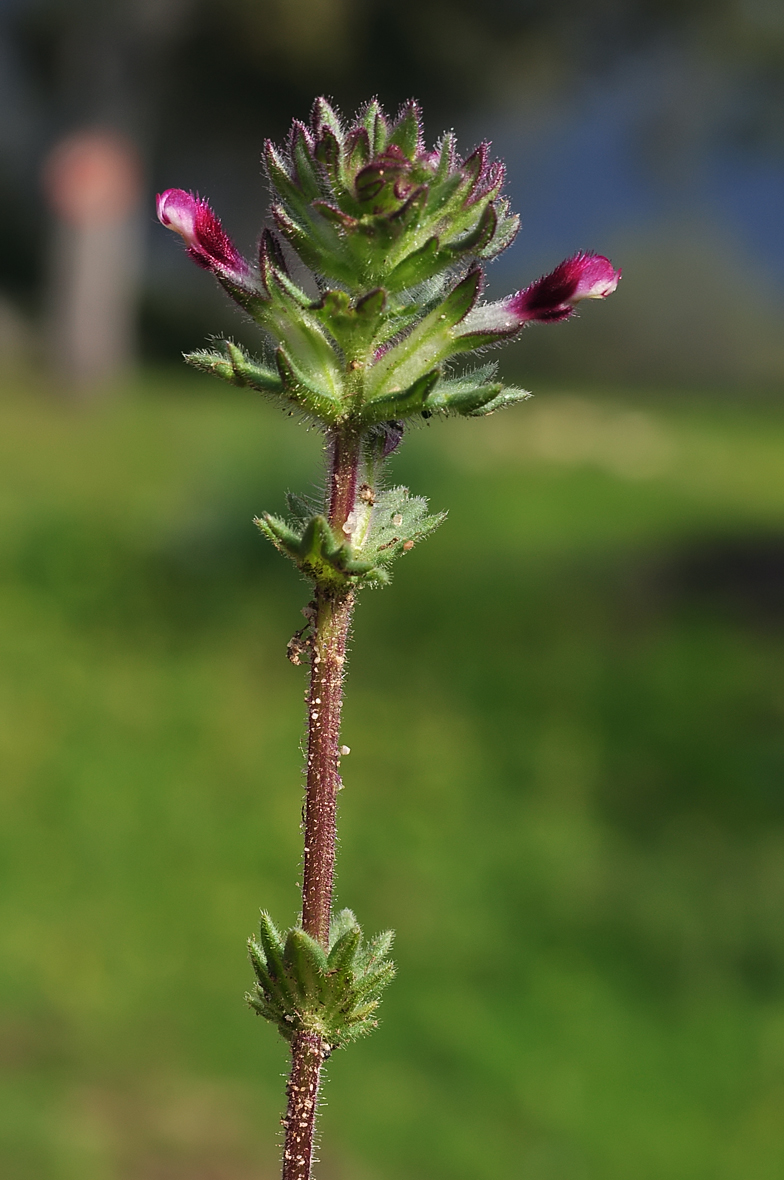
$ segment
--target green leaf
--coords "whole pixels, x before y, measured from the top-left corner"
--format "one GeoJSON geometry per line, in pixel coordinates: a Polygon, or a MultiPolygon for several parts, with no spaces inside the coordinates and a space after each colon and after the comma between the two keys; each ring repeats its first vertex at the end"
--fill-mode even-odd
{"type": "Polygon", "coordinates": [[[227,354],[209,350],[202,349],[183,354],[184,361],[198,370],[218,377],[232,384],[237,384],[233,365],[227,354]]]}
{"type": "Polygon", "coordinates": [[[307,388],[339,403],[343,393],[343,380],[342,363],[324,329],[313,311],[312,303],[287,276],[269,267],[269,284],[270,298],[258,320],[259,324],[274,336],[301,375],[307,388]]]}
{"type": "Polygon", "coordinates": [[[288,930],[284,948],[284,960],[288,976],[304,1004],[312,1006],[323,1002],[327,968],[327,958],[323,950],[315,940],[298,927],[288,930]]]}
{"type": "Polygon", "coordinates": [[[467,314],[476,300],[481,280],[481,272],[474,267],[449,293],[444,300],[405,336],[402,340],[387,351],[372,367],[368,375],[368,390],[371,396],[400,392],[448,357],[462,350],[462,346],[453,330],[467,314]]]}
{"type": "Polygon", "coordinates": [[[308,133],[301,123],[295,122],[292,131],[292,149],[291,153],[297,185],[308,202],[312,201],[323,194],[319,177],[311,150],[308,133]]]}
{"type": "Polygon", "coordinates": [[[283,388],[292,401],[315,417],[331,425],[339,423],[345,416],[345,411],[341,402],[322,386],[311,381],[310,375],[296,364],[282,346],[276,351],[276,361],[283,388]]]}
{"type": "Polygon", "coordinates": [[[446,179],[450,174],[454,164],[456,145],[456,134],[452,131],[447,131],[443,135],[437,147],[439,157],[435,175],[435,182],[440,183],[446,179]]]}
{"type": "Polygon", "coordinates": [[[307,220],[309,213],[309,200],[302,191],[290,173],[285,162],[274,145],[269,140],[265,143],[263,156],[265,168],[271,185],[285,205],[289,209],[298,217],[303,217],[307,220]]]}
{"type": "Polygon", "coordinates": [[[257,980],[255,993],[267,1003],[282,1011],[286,1011],[291,1001],[290,992],[285,974],[279,978],[270,972],[266,966],[264,957],[260,946],[251,937],[248,941],[249,954],[257,980]]]}
{"type": "Polygon", "coordinates": [[[330,951],[328,959],[329,972],[346,975],[350,971],[354,963],[356,952],[361,940],[361,931],[358,925],[351,929],[347,930],[336,942],[330,951]]]}
{"type": "Polygon", "coordinates": [[[394,940],[394,931],[388,930],[376,935],[367,942],[364,953],[358,956],[358,962],[363,973],[374,968],[378,963],[387,958],[394,940]]]}
{"type": "Polygon", "coordinates": [[[270,307],[283,309],[295,315],[308,312],[313,308],[313,299],[295,283],[282,267],[270,262],[267,268],[267,284],[270,297],[270,307]]]}
{"type": "Polygon", "coordinates": [[[334,947],[338,940],[347,932],[359,928],[359,924],[354,913],[351,909],[345,908],[340,911],[331,915],[329,940],[330,950],[334,947]]]}
{"type": "MultiPolygon", "coordinates": [[[[506,216],[499,214],[499,220],[493,236],[484,247],[477,251],[478,257],[485,261],[494,258],[509,246],[514,239],[520,227],[520,218],[516,215],[506,216]]],[[[502,202],[496,202],[497,206],[502,202]]],[[[505,200],[502,205],[506,206],[505,200]]]]}
{"type": "Polygon", "coordinates": [[[371,424],[394,419],[402,419],[421,412],[426,407],[429,394],[438,381],[440,374],[438,370],[434,369],[420,377],[406,391],[385,393],[366,402],[362,410],[362,419],[364,423],[371,424]]]}
{"type": "Polygon", "coordinates": [[[447,249],[455,256],[466,253],[480,253],[490,242],[495,234],[498,223],[498,217],[492,204],[487,204],[476,224],[475,228],[462,236],[451,240],[447,244],[447,249]]]}
{"type": "Polygon", "coordinates": [[[380,993],[391,981],[395,974],[395,966],[390,961],[378,965],[373,971],[368,972],[357,981],[352,989],[352,998],[355,1004],[360,1000],[375,999],[380,993]]]}
{"type": "Polygon", "coordinates": [[[470,416],[476,417],[485,416],[500,410],[527,400],[532,396],[530,392],[519,388],[511,387],[503,387],[497,396],[485,403],[470,412],[470,416]]]}
{"type": "Polygon", "coordinates": [[[433,235],[422,246],[410,253],[399,262],[384,279],[384,285],[389,292],[396,292],[418,285],[430,278],[448,265],[454,264],[454,256],[440,249],[439,237],[433,235]]]}
{"type": "Polygon", "coordinates": [[[349,554],[349,548],[346,543],[337,539],[326,517],[318,515],[311,518],[302,535],[301,548],[303,568],[317,580],[323,579],[327,583],[334,581],[342,585],[347,580],[342,576],[344,563],[349,554]]]}
{"type": "Polygon", "coordinates": [[[341,290],[329,290],[325,292],[320,303],[312,308],[312,313],[334,338],[346,355],[355,355],[367,350],[382,324],[386,303],[386,292],[376,287],[353,303],[347,293],[341,290]]]}
{"type": "MultiPolygon", "coordinates": [[[[274,204],[270,211],[280,232],[307,266],[317,272],[351,285],[356,281],[356,270],[346,255],[345,247],[334,226],[319,214],[317,210],[306,204],[303,210],[297,210],[296,218],[282,205],[274,204]]],[[[289,202],[289,208],[295,207],[289,202]]]]}
{"type": "Polygon", "coordinates": [[[267,911],[262,911],[260,917],[260,940],[268,967],[278,975],[283,964],[282,956],[284,941],[267,911]]]}
{"type": "Polygon", "coordinates": [[[444,229],[449,232],[452,228],[448,225],[449,215],[460,210],[464,211],[464,199],[470,187],[470,182],[459,171],[432,183],[427,211],[427,215],[430,220],[437,218],[444,223],[444,229]]]}
{"type": "Polygon", "coordinates": [[[331,591],[344,589],[353,584],[352,574],[365,573],[364,567],[353,571],[348,568],[352,557],[349,545],[336,539],[326,518],[320,515],[310,516],[307,522],[301,521],[297,527],[269,513],[264,513],[254,521],[263,534],[309,578],[318,586],[331,591]]]}
{"type": "Polygon", "coordinates": [[[393,129],[389,139],[389,144],[397,145],[409,160],[414,160],[420,143],[421,127],[421,113],[418,105],[414,100],[410,100],[404,106],[402,115],[393,129]]]}
{"type": "Polygon", "coordinates": [[[373,99],[366,108],[361,118],[361,122],[368,135],[371,159],[380,154],[387,146],[389,131],[383,111],[378,100],[373,99]]]}
{"type": "Polygon", "coordinates": [[[260,917],[260,942],[266,962],[267,971],[276,988],[280,993],[283,1000],[289,1003],[293,1002],[294,996],[289,986],[283,954],[283,941],[269,914],[263,910],[260,917]]]}
{"type": "MultiPolygon", "coordinates": [[[[356,551],[373,566],[373,575],[369,578],[370,582],[396,559],[430,534],[447,518],[445,513],[428,515],[428,502],[425,498],[411,496],[405,487],[396,487],[380,493],[373,508],[370,525],[364,543],[356,551]]],[[[386,580],[383,575],[379,578],[382,582],[386,580]]]]}
{"type": "Polygon", "coordinates": [[[270,991],[272,986],[271,980],[267,968],[266,958],[262,949],[252,936],[248,941],[249,956],[255,973],[260,984],[266,991],[270,991]]]}
{"type": "Polygon", "coordinates": [[[246,1002],[253,1008],[256,1013],[269,1021],[285,1029],[285,1011],[272,1001],[267,999],[263,992],[256,986],[254,991],[245,994],[246,1002]]]}
{"type": "Polygon", "coordinates": [[[312,114],[312,124],[317,133],[323,133],[324,129],[328,129],[337,140],[342,142],[344,134],[340,117],[325,97],[317,97],[314,103],[312,114]]]}
{"type": "Polygon", "coordinates": [[[325,127],[321,131],[319,140],[315,148],[315,157],[326,170],[333,188],[342,188],[344,180],[342,173],[342,143],[331,128],[325,127]]]}
{"type": "Polygon", "coordinates": [[[371,142],[368,130],[364,127],[352,132],[346,139],[344,149],[344,173],[352,183],[358,172],[368,164],[371,158],[371,142]]]}
{"type": "Polygon", "coordinates": [[[236,386],[253,388],[264,393],[281,395],[284,391],[280,375],[275,370],[248,356],[241,348],[230,341],[222,341],[223,351],[200,350],[183,355],[186,362],[200,370],[219,377],[236,386]]]}
{"type": "Polygon", "coordinates": [[[410,496],[407,489],[399,487],[385,491],[373,502],[359,501],[347,524],[351,526],[351,534],[336,536],[325,516],[317,514],[305,518],[309,505],[298,498],[288,499],[295,519],[289,522],[266,512],[254,520],[261,532],[310,579],[319,587],[332,592],[354,587],[383,585],[389,581],[389,568],[396,558],[412,549],[415,544],[429,535],[445,518],[445,513],[429,515],[426,499],[410,496]]]}
{"type": "Polygon", "coordinates": [[[275,546],[279,551],[293,560],[296,564],[300,565],[302,538],[301,534],[280,518],[264,512],[261,517],[254,518],[254,522],[260,530],[275,546]]]}
{"type": "Polygon", "coordinates": [[[286,492],[286,498],[289,509],[300,524],[305,525],[310,518],[314,515],[316,511],[306,498],[290,492],[286,492]]]}
{"type": "Polygon", "coordinates": [[[491,363],[480,367],[455,378],[440,380],[426,399],[425,410],[431,413],[454,413],[466,416],[483,416],[507,405],[515,404],[530,397],[529,392],[511,387],[504,387],[501,382],[489,380],[497,372],[497,364],[491,363]]]}

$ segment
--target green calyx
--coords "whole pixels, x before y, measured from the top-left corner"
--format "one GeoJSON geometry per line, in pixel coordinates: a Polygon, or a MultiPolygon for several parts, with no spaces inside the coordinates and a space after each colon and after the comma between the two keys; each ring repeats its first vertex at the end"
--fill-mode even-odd
{"type": "Polygon", "coordinates": [[[378,1025],[375,1016],[382,991],[394,976],[395,968],[388,956],[393,938],[392,931],[383,932],[366,942],[352,910],[345,909],[332,918],[328,952],[298,926],[280,934],[267,913],[261,912],[260,939],[248,939],[249,954],[256,980],[246,999],[255,1012],[276,1025],[284,1038],[290,1041],[296,1032],[315,1032],[332,1048],[338,1048],[372,1031],[378,1025]]]}

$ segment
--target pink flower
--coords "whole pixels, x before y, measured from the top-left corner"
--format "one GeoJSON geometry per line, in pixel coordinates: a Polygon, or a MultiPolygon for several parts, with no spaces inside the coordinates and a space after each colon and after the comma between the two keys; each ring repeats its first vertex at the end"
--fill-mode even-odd
{"type": "Polygon", "coordinates": [[[236,248],[207,202],[191,193],[178,189],[170,189],[157,196],[157,215],[162,224],[180,234],[187,244],[189,256],[199,265],[231,283],[245,290],[255,290],[257,285],[252,281],[251,267],[236,248]]]}
{"type": "Polygon", "coordinates": [[[553,322],[571,317],[577,303],[584,299],[605,298],[616,289],[622,272],[615,269],[607,258],[599,255],[584,253],[578,253],[558,266],[548,275],[542,277],[525,289],[504,301],[507,311],[521,323],[532,321],[553,322]]]}
{"type": "Polygon", "coordinates": [[[528,321],[553,322],[566,319],[572,315],[576,304],[583,299],[605,298],[615,290],[621,277],[621,271],[615,269],[607,258],[593,254],[580,253],[561,263],[552,273],[539,279],[523,290],[502,300],[491,303],[475,305],[460,323],[460,336],[475,338],[474,348],[515,335],[528,321]]]}

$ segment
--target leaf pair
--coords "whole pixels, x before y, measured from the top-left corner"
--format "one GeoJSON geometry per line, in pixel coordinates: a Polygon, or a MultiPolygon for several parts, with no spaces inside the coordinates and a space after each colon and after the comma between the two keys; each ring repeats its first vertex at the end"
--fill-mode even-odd
{"type": "Polygon", "coordinates": [[[376,497],[368,487],[363,499],[360,495],[339,539],[324,515],[312,514],[309,504],[290,493],[287,500],[293,518],[289,522],[271,514],[264,514],[255,522],[265,536],[320,588],[333,593],[364,585],[375,586],[386,584],[390,579],[389,568],[394,560],[432,532],[445,518],[445,514],[428,514],[428,504],[424,498],[410,496],[407,489],[400,487],[387,490],[376,497]]]}
{"type": "MultiPolygon", "coordinates": [[[[352,422],[364,432],[384,422],[440,412],[479,416],[526,399],[529,393],[486,378],[495,373],[495,366],[484,366],[454,379],[442,376],[443,361],[466,348],[476,347],[477,335],[460,336],[460,324],[476,293],[471,274],[441,302],[368,367],[360,394],[341,393],[341,376],[332,359],[320,367],[317,350],[310,344],[300,352],[281,346],[276,350],[274,367],[248,355],[246,351],[231,341],[221,341],[221,350],[201,350],[185,355],[189,364],[233,384],[254,389],[294,406],[314,421],[333,427],[352,422]]],[[[355,306],[342,291],[329,291],[313,311],[313,317],[331,323],[332,331],[342,344],[366,342],[379,325],[384,293],[376,291],[355,306]]]]}
{"type": "Polygon", "coordinates": [[[366,943],[353,912],[346,909],[332,918],[328,953],[298,926],[280,934],[266,911],[261,914],[259,940],[248,939],[249,954],[256,978],[253,990],[246,995],[247,1002],[259,1015],[276,1024],[285,1039],[290,1040],[296,1032],[316,1032],[334,1049],[372,1031],[377,1023],[374,1017],[383,990],[395,974],[394,965],[388,957],[393,937],[392,931],[383,932],[366,943]]]}

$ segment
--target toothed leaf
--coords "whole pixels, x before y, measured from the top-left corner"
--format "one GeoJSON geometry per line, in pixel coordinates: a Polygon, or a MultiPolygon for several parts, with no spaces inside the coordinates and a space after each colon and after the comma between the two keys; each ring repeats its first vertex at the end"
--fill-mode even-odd
{"type": "Polygon", "coordinates": [[[289,509],[298,522],[303,525],[314,515],[314,509],[306,499],[294,493],[286,492],[286,498],[289,509]]]}
{"type": "Polygon", "coordinates": [[[360,928],[353,910],[346,908],[342,910],[332,914],[330,924],[330,934],[329,938],[331,950],[342,936],[349,931],[360,928]]]}
{"type": "Polygon", "coordinates": [[[462,350],[457,327],[471,309],[476,299],[482,276],[477,269],[472,269],[467,276],[450,291],[446,298],[400,341],[386,352],[373,366],[368,376],[369,390],[376,396],[408,387],[439,363],[462,350]]]}
{"type": "Polygon", "coordinates": [[[389,138],[389,143],[398,146],[406,157],[410,160],[414,160],[420,144],[421,128],[421,114],[417,102],[411,101],[406,103],[400,118],[393,129],[389,138]]]}
{"type": "Polygon", "coordinates": [[[328,962],[330,972],[346,975],[350,970],[354,963],[356,952],[361,939],[361,931],[358,926],[353,929],[346,931],[338,940],[330,951],[328,962]]]}
{"type": "Polygon", "coordinates": [[[363,409],[363,420],[368,424],[386,421],[393,419],[404,419],[425,409],[430,394],[440,377],[439,371],[434,369],[419,378],[407,389],[401,392],[387,392],[368,401],[363,409]]]}
{"type": "Polygon", "coordinates": [[[284,961],[288,975],[304,1005],[314,1005],[323,1002],[327,968],[327,958],[323,950],[316,941],[299,928],[292,928],[287,935],[284,950],[284,961]]]}

